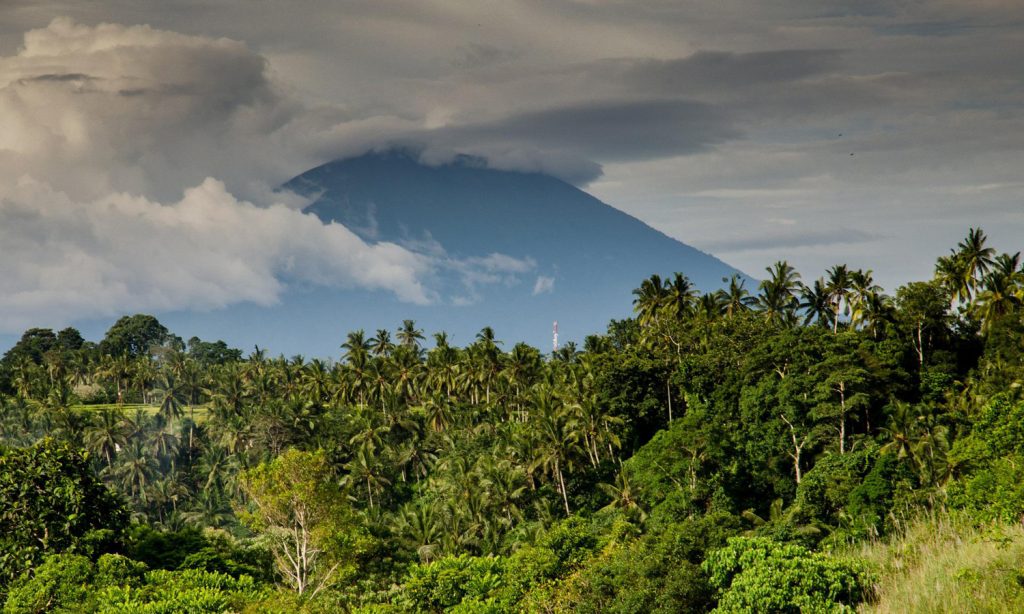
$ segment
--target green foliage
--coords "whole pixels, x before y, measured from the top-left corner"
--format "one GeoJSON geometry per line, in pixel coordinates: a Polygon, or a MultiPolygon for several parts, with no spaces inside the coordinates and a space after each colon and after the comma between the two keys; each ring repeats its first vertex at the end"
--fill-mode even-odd
{"type": "MultiPolygon", "coordinates": [[[[607,334],[587,337],[584,353],[569,345],[548,357],[523,343],[502,343],[488,326],[465,348],[438,333],[430,350],[413,320],[394,330],[348,333],[340,361],[270,356],[258,348],[247,357],[221,343],[192,338],[186,346],[149,315],[119,319],[98,348],[73,330],[31,329],[0,363],[0,442],[11,447],[0,452],[0,585],[17,578],[15,605],[71,598],[76,573],[87,575],[90,596],[65,608],[153,611],[329,612],[350,610],[667,612],[746,608],[827,610],[851,606],[864,595],[858,567],[814,551],[898,537],[904,520],[945,503],[976,521],[1016,523],[1023,516],[1024,391],[1024,277],[1018,256],[997,255],[973,228],[967,239],[937,263],[935,280],[906,284],[891,300],[866,272],[836,264],[817,280],[805,279],[784,261],[774,264],[754,295],[735,277],[725,290],[700,295],[684,275],[650,276],[634,293],[637,318],[611,322],[607,334]],[[126,538],[127,511],[103,486],[125,493],[134,523],[126,538]],[[51,554],[87,557],[88,571],[70,559],[41,563],[51,554]],[[737,534],[772,540],[725,543],[737,534]]],[[[964,570],[964,583],[1016,597],[979,577],[988,562],[964,570]]]]}
{"type": "Polygon", "coordinates": [[[848,611],[867,597],[872,578],[865,565],[857,561],[833,558],[793,544],[783,544],[764,538],[735,537],[729,540],[727,546],[711,552],[702,566],[718,596],[718,603],[715,612],[785,612],[820,613],[848,611]]]}
{"type": "Polygon", "coordinates": [[[476,600],[484,599],[501,584],[501,577],[504,571],[503,560],[492,557],[470,557],[464,554],[454,557],[445,557],[427,565],[414,565],[410,570],[404,585],[404,594],[409,607],[415,612],[442,612],[454,607],[467,599],[476,600]]]}
{"type": "Polygon", "coordinates": [[[266,594],[249,575],[236,578],[225,574],[196,570],[177,571],[155,570],[146,573],[140,585],[120,584],[96,585],[93,598],[96,612],[108,613],[121,612],[137,614],[198,614],[240,611],[249,603],[258,602],[266,594]]]}
{"type": "Polygon", "coordinates": [[[149,353],[156,346],[163,345],[169,338],[169,332],[154,316],[143,314],[121,317],[107,332],[105,337],[100,344],[100,350],[104,353],[114,356],[120,356],[139,357],[149,353]]]}
{"type": "Polygon", "coordinates": [[[4,614],[24,614],[50,611],[55,612],[86,612],[84,605],[90,593],[89,584],[94,571],[94,566],[88,557],[71,554],[48,555],[32,572],[23,575],[11,585],[4,608],[4,614]]]}
{"type": "Polygon", "coordinates": [[[112,540],[125,524],[127,517],[122,501],[106,488],[91,469],[87,454],[66,444],[47,439],[29,448],[0,449],[0,586],[34,566],[46,553],[67,552],[98,553],[109,547],[112,540]]]}
{"type": "Polygon", "coordinates": [[[242,476],[241,482],[250,502],[240,516],[248,526],[266,536],[278,571],[300,595],[308,591],[313,595],[353,574],[359,563],[358,556],[369,547],[369,536],[339,490],[323,452],[308,453],[291,448],[270,462],[251,469],[242,476]]]}

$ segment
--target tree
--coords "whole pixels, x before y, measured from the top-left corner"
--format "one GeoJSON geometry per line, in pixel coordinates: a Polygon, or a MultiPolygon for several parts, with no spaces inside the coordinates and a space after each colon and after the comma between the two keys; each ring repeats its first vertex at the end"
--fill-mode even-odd
{"type": "Polygon", "coordinates": [[[379,357],[386,357],[390,356],[395,347],[394,343],[391,340],[391,336],[389,331],[385,329],[378,329],[374,338],[368,341],[368,346],[372,354],[379,357]]]}
{"type": "Polygon", "coordinates": [[[765,269],[769,274],[769,278],[761,282],[757,299],[757,306],[765,320],[776,325],[791,325],[795,319],[795,313],[800,304],[797,295],[801,287],[800,274],[785,261],[779,261],[765,269]]]}
{"type": "Polygon", "coordinates": [[[0,585],[5,584],[23,571],[32,567],[47,553],[64,552],[87,552],[98,543],[99,531],[116,534],[127,524],[128,517],[122,501],[101,483],[91,468],[88,453],[50,439],[45,439],[29,448],[0,448],[0,585]]]}
{"type": "Polygon", "coordinates": [[[101,352],[115,356],[127,356],[134,359],[150,352],[153,347],[162,345],[170,339],[169,331],[153,315],[137,314],[132,316],[123,316],[109,329],[100,345],[101,352]]]}
{"type": "Polygon", "coordinates": [[[687,276],[677,272],[673,276],[671,280],[666,286],[667,294],[665,305],[670,313],[676,320],[683,320],[691,314],[695,305],[697,298],[697,290],[687,276]]]}
{"type": "Polygon", "coordinates": [[[912,282],[898,289],[896,297],[897,320],[901,323],[903,328],[909,335],[918,359],[919,369],[924,367],[926,357],[938,338],[945,333],[949,318],[948,313],[949,304],[938,284],[929,282],[912,282]]]}
{"type": "Polygon", "coordinates": [[[403,321],[402,327],[397,332],[396,337],[402,346],[415,350],[419,350],[420,346],[420,341],[424,340],[423,330],[416,329],[414,320],[407,319],[403,321]]]}
{"type": "Polygon", "coordinates": [[[781,544],[765,538],[734,537],[729,539],[726,547],[710,552],[702,567],[709,574],[711,585],[717,589],[719,598],[717,612],[833,612],[846,611],[867,597],[872,578],[863,564],[836,558],[820,553],[813,553],[796,544],[781,544]]]}
{"type": "Polygon", "coordinates": [[[108,468],[113,466],[113,459],[119,449],[126,445],[130,431],[129,426],[122,411],[118,409],[105,409],[100,412],[97,420],[85,430],[85,443],[89,450],[102,458],[106,461],[108,468]]]}
{"type": "Polygon", "coordinates": [[[850,272],[846,265],[836,265],[827,271],[828,278],[826,286],[832,306],[833,312],[832,324],[834,335],[838,330],[839,316],[841,312],[849,314],[849,296],[852,288],[850,272]]]}
{"type": "Polygon", "coordinates": [[[356,523],[343,495],[339,490],[323,452],[307,452],[289,449],[273,460],[241,474],[240,484],[248,499],[248,505],[238,510],[240,517],[250,528],[265,535],[269,542],[276,566],[289,585],[299,594],[313,596],[343,580],[356,569],[356,559],[366,544],[367,538],[360,525],[356,523]]]}
{"type": "Polygon", "coordinates": [[[956,253],[956,257],[962,261],[966,284],[972,292],[976,290],[979,280],[983,279],[989,269],[994,263],[995,250],[990,247],[986,247],[987,237],[981,229],[970,228],[967,237],[958,244],[959,249],[956,253]]]}
{"type": "Polygon", "coordinates": [[[668,300],[670,291],[664,286],[660,275],[654,274],[642,282],[640,287],[632,291],[635,297],[633,302],[635,311],[638,315],[637,320],[643,325],[647,326],[656,322],[660,312],[668,300]]]}

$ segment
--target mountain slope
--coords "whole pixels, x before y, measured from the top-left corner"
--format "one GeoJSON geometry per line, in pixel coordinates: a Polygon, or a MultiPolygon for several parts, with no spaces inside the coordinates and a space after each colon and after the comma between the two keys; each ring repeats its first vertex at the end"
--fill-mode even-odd
{"type": "MultiPolygon", "coordinates": [[[[528,341],[543,348],[549,347],[551,322],[558,319],[564,339],[580,340],[586,334],[602,331],[610,318],[630,315],[632,289],[652,273],[684,272],[704,291],[721,286],[721,279],[738,272],[720,260],[675,240],[565,182],[545,175],[492,170],[467,157],[440,167],[425,166],[402,152],[366,155],[317,167],[291,180],[283,187],[315,198],[307,209],[325,221],[341,222],[368,240],[390,240],[413,248],[440,251],[460,262],[476,262],[476,274],[494,273],[492,283],[482,283],[458,268],[439,274],[440,305],[425,308],[405,305],[406,317],[420,317],[428,331],[445,327],[432,319],[450,322],[448,330],[463,342],[484,325],[493,325],[503,339],[528,341]],[[515,271],[491,271],[478,260],[496,253],[526,264],[515,271]]],[[[367,328],[396,326],[386,321],[367,328]]]]}

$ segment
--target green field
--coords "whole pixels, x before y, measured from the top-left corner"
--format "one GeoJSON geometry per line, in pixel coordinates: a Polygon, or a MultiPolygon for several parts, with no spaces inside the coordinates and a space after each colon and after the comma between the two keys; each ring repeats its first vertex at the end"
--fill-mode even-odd
{"type": "MultiPolygon", "coordinates": [[[[140,410],[151,416],[156,415],[159,411],[159,406],[150,404],[130,403],[116,404],[118,403],[107,403],[105,404],[79,404],[71,406],[71,410],[82,411],[89,411],[120,410],[129,416],[140,410]]],[[[205,404],[191,406],[187,405],[182,407],[181,411],[182,417],[191,417],[198,425],[203,423],[209,418],[209,406],[205,404]]]]}

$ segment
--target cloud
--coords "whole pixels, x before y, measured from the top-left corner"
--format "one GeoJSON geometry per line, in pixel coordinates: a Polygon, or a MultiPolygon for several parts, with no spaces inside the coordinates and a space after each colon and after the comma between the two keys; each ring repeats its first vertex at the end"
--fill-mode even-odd
{"type": "Polygon", "coordinates": [[[485,157],[492,168],[547,172],[582,185],[603,175],[591,188],[598,196],[676,237],[699,246],[721,245],[783,211],[806,231],[856,230],[878,237],[869,244],[829,244],[729,253],[730,263],[754,271],[795,250],[806,268],[852,256],[890,281],[931,274],[927,258],[912,271],[913,254],[945,252],[967,226],[982,224],[1012,250],[1023,230],[1016,208],[1024,193],[1016,184],[1024,153],[1020,80],[1024,4],[1014,0],[924,0],[914,3],[785,0],[773,3],[547,2],[466,3],[459,0],[355,2],[262,3],[257,13],[240,0],[201,4],[185,0],[137,0],[128,18],[122,2],[52,3],[11,0],[0,9],[0,103],[0,184],[30,174],[88,202],[117,191],[143,195],[157,202],[176,202],[184,188],[217,176],[237,198],[264,205],[274,201],[267,187],[328,159],[395,145],[415,146],[429,163],[442,163],[463,152],[485,157]],[[88,24],[128,19],[151,23],[153,28],[50,23],[57,10],[88,24]],[[41,32],[18,52],[19,35],[34,27],[41,32]],[[970,191],[976,185],[1006,185],[1006,189],[970,191]],[[673,112],[694,121],[673,121],[673,112]]]}
{"type": "MultiPolygon", "coordinates": [[[[749,251],[774,250],[778,249],[829,246],[840,244],[848,244],[863,243],[877,240],[879,237],[871,233],[851,228],[815,229],[782,231],[778,230],[770,231],[760,227],[756,234],[715,240],[706,242],[703,247],[720,252],[735,253],[749,251]]],[[[789,227],[794,225],[794,220],[774,220],[778,224],[789,227]]]]}
{"type": "Polygon", "coordinates": [[[420,280],[431,272],[432,260],[390,243],[367,244],[340,224],[322,224],[317,218],[282,205],[260,207],[234,198],[220,181],[209,179],[185,191],[182,199],[169,205],[122,193],[105,196],[93,201],[79,201],[36,180],[24,179],[0,196],[0,244],[8,256],[0,261],[0,306],[4,332],[16,332],[31,324],[113,315],[131,311],[219,308],[243,300],[265,305],[274,304],[292,281],[336,287],[359,287],[390,292],[403,301],[424,304],[437,298],[420,280]]]}
{"type": "MultiPolygon", "coordinates": [[[[399,118],[377,117],[354,119],[338,106],[307,106],[296,101],[272,78],[266,60],[239,41],[186,35],[144,26],[101,25],[90,27],[61,18],[25,34],[23,47],[14,55],[0,58],[0,243],[6,256],[0,266],[0,310],[5,330],[15,331],[39,320],[64,322],[140,310],[215,309],[239,302],[273,305],[293,282],[388,291],[403,301],[422,304],[449,300],[438,292],[466,293],[475,301],[482,284],[513,284],[536,265],[499,254],[465,259],[450,257],[440,245],[369,243],[341,224],[327,224],[299,210],[306,200],[274,189],[280,182],[316,163],[341,155],[353,155],[423,129],[420,124],[399,118]],[[442,289],[439,271],[454,270],[460,284],[442,289]]],[[[367,227],[355,229],[373,240],[373,213],[368,211],[367,227]]]]}
{"type": "Polygon", "coordinates": [[[536,278],[532,293],[534,296],[546,293],[550,293],[554,291],[555,278],[541,275],[536,278]]]}
{"type": "Polygon", "coordinates": [[[43,179],[58,189],[88,200],[119,191],[146,195],[163,202],[181,197],[182,190],[212,175],[226,182],[232,192],[254,201],[265,198],[271,187],[294,171],[289,166],[304,157],[290,145],[290,132],[304,112],[303,106],[288,98],[270,79],[266,60],[237,41],[186,35],[143,26],[99,25],[91,28],[60,17],[46,27],[25,33],[23,47],[14,55],[0,58],[0,177],[8,181],[26,174],[43,179]]]}
{"type": "Polygon", "coordinates": [[[703,151],[712,145],[739,136],[726,114],[712,106],[698,102],[672,99],[590,103],[519,114],[487,124],[454,128],[449,132],[457,140],[492,140],[507,144],[519,143],[525,146],[534,146],[544,150],[573,152],[592,159],[612,161],[654,158],[703,151]]]}

